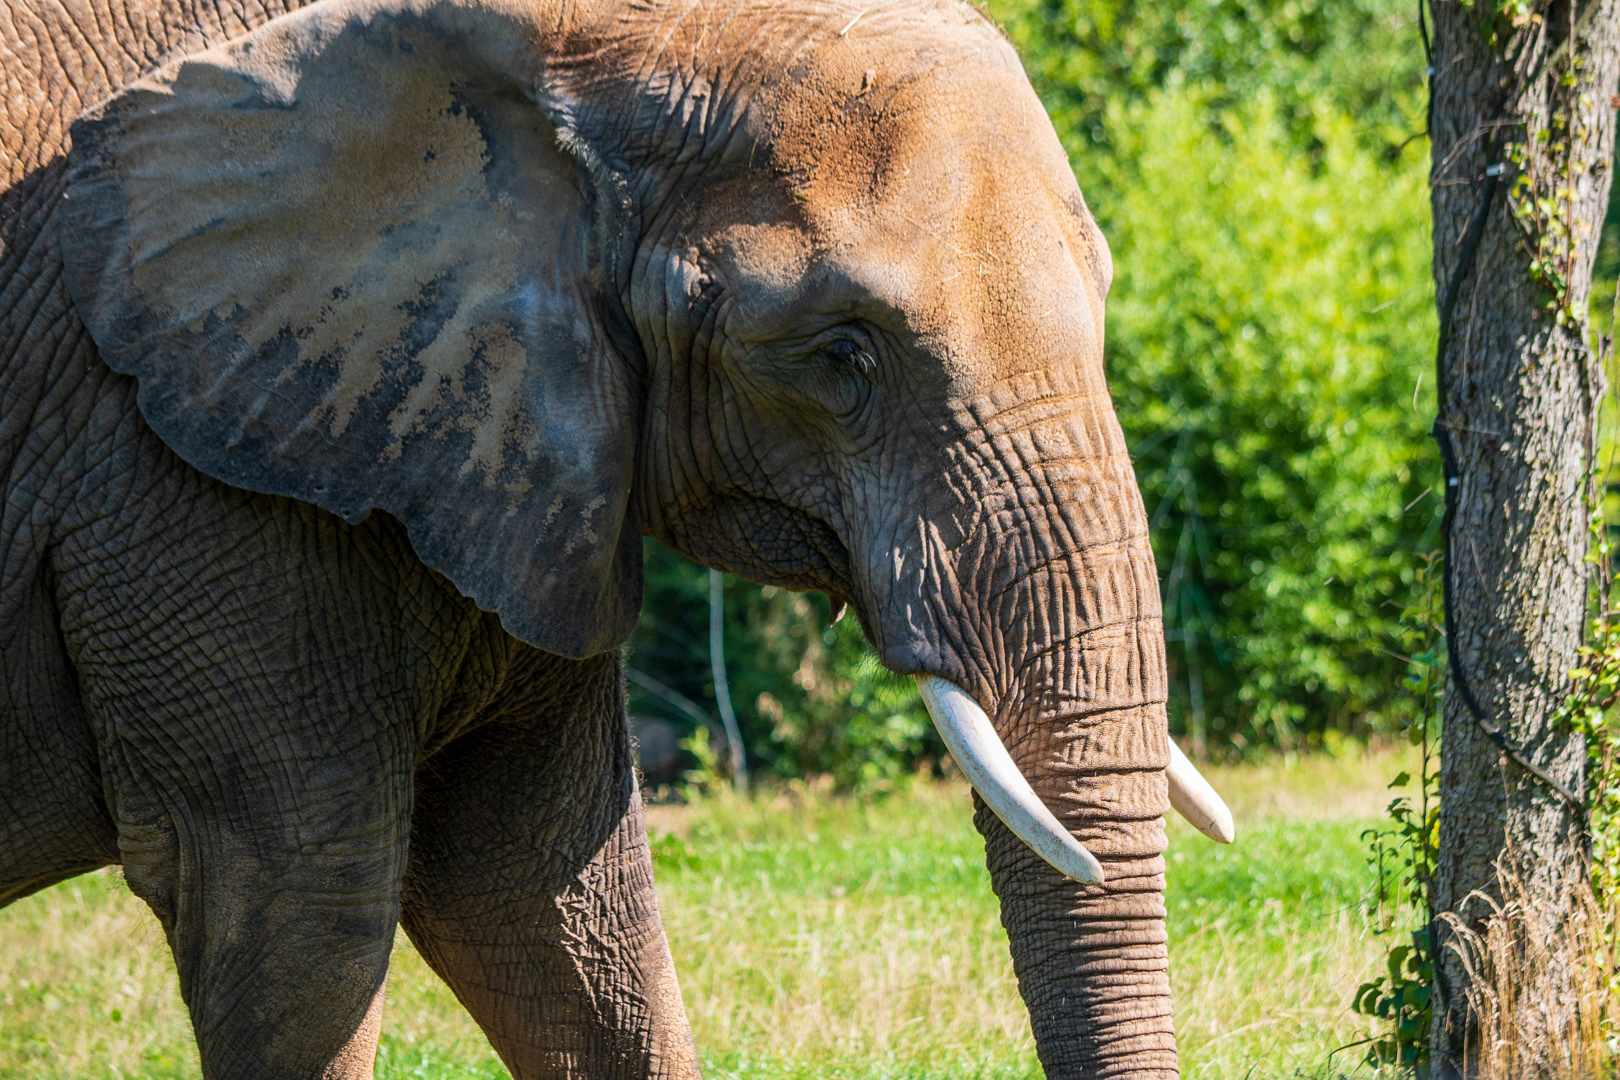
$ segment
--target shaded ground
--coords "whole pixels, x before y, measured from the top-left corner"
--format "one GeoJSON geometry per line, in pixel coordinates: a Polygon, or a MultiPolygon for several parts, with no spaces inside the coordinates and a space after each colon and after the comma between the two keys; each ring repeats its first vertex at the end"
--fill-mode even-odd
{"type": "MultiPolygon", "coordinates": [[[[709,1077],[988,1078],[1040,1077],[964,787],[922,784],[871,803],[832,799],[801,787],[744,803],[727,798],[651,811],[660,894],[690,1016],[709,1077]]],[[[1379,965],[1385,943],[1367,933],[1358,905],[1368,883],[1359,831],[1380,814],[1397,759],[1357,755],[1209,771],[1237,814],[1239,842],[1221,849],[1172,821],[1169,895],[1172,975],[1184,1076],[1194,1078],[1328,1077],[1354,1070],[1360,1051],[1330,1052],[1369,1033],[1344,1007],[1356,985],[1379,965]]],[[[197,1077],[195,1052],[160,930],[112,871],[77,878],[0,911],[0,1077],[197,1077]]],[[[466,1014],[400,935],[392,973],[378,1077],[435,1080],[507,1076],[466,1014]]]]}

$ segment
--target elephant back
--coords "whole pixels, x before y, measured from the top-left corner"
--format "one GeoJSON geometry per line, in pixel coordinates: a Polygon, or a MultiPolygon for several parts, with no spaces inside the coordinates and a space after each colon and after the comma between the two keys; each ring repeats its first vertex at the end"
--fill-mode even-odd
{"type": "Polygon", "coordinates": [[[304,6],[305,0],[224,0],[206,3],[196,0],[3,0],[7,17],[0,25],[0,72],[5,72],[5,91],[0,97],[0,166],[5,192],[0,198],[0,222],[9,219],[8,210],[20,205],[27,193],[16,186],[66,154],[73,119],[174,58],[241,36],[275,17],[304,6]]]}

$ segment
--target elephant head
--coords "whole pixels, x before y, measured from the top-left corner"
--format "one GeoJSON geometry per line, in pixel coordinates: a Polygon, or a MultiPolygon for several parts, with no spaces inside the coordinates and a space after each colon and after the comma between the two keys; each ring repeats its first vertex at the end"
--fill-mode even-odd
{"type": "Polygon", "coordinates": [[[1010,46],[970,7],[940,0],[894,5],[518,0],[323,0],[233,42],[164,67],[76,124],[63,241],[71,291],[108,364],[138,378],[144,418],[189,464],[235,486],[307,500],[353,521],[380,507],[406,524],[417,554],[528,642],[571,657],[613,649],[627,637],[640,601],[639,535],[760,582],[823,591],[852,605],[887,666],[918,677],[933,716],[983,799],[977,818],[1042,1060],[1051,1076],[1174,1075],[1162,894],[1166,797],[1217,839],[1231,839],[1231,815],[1168,741],[1160,606],[1144,511],[1102,372],[1103,309],[1112,264],[1056,137],[1010,46]]]}

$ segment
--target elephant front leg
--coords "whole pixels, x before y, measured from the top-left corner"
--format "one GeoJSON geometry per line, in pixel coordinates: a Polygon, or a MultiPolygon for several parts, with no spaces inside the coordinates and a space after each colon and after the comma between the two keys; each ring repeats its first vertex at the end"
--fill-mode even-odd
{"type": "Polygon", "coordinates": [[[126,882],[159,916],[176,959],[181,989],[194,1025],[203,1075],[211,1080],[371,1080],[382,1019],[383,991],[399,911],[398,894],[407,850],[411,756],[384,736],[371,743],[369,769],[352,767],[364,758],[355,750],[337,750],[323,760],[291,741],[250,749],[238,746],[240,769],[200,767],[210,781],[183,788],[171,767],[158,774],[154,757],[129,753],[119,768],[118,816],[126,882]]]}
{"type": "Polygon", "coordinates": [[[698,1074],[691,1038],[653,890],[650,854],[631,760],[617,656],[575,662],[534,654],[531,669],[494,718],[433,756],[419,771],[411,850],[403,896],[403,925],[416,946],[473,1015],[517,1080],[557,1077],[692,1077],[698,1074]]]}

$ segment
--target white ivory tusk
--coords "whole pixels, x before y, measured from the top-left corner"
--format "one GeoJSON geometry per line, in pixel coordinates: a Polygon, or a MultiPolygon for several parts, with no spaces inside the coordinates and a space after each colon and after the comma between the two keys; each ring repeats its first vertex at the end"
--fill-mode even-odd
{"type": "Polygon", "coordinates": [[[951,755],[978,793],[1008,828],[1055,868],[1078,882],[1101,885],[1105,877],[1099,861],[1064,828],[1022,775],[981,707],[970,695],[950,682],[934,676],[918,675],[916,679],[924,702],[951,755]]]}
{"type": "Polygon", "coordinates": [[[1231,844],[1235,837],[1235,827],[1232,813],[1218,794],[1175,743],[1172,739],[1170,745],[1170,760],[1167,770],[1170,802],[1173,808],[1202,833],[1218,843],[1231,844]]]}

